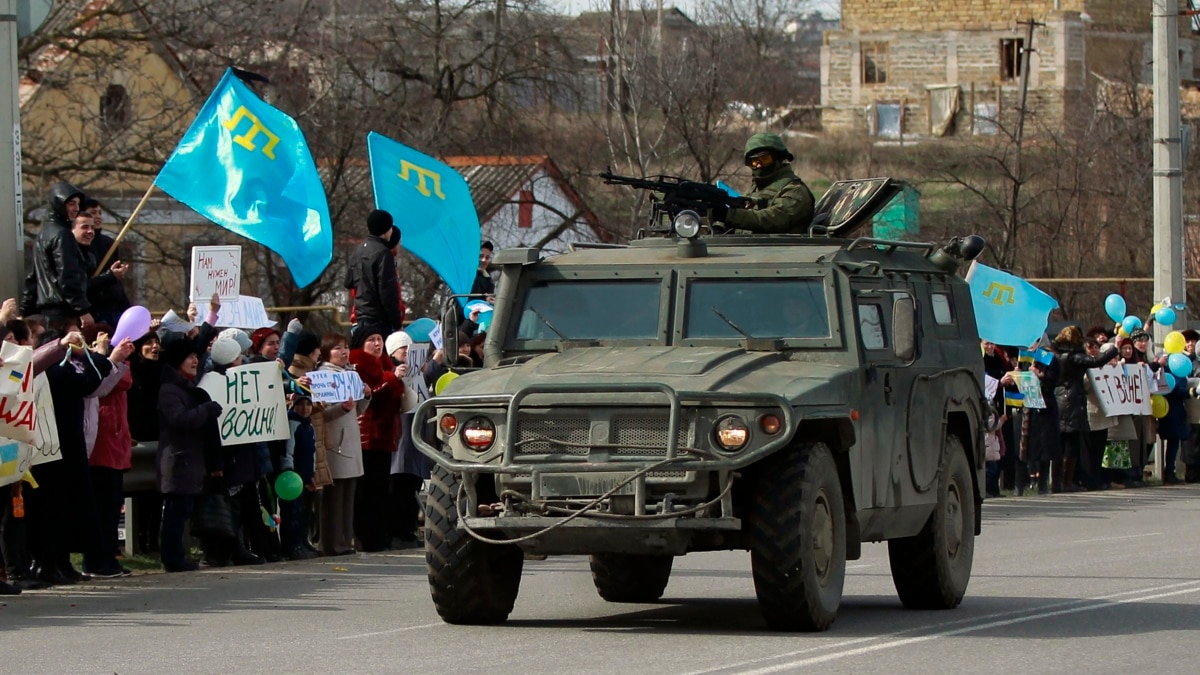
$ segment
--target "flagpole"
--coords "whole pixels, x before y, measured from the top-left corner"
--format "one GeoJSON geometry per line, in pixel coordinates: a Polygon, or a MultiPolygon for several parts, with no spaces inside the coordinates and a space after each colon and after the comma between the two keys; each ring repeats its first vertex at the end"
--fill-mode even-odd
{"type": "Polygon", "coordinates": [[[96,269],[94,277],[99,276],[104,270],[106,265],[117,249],[120,242],[148,201],[155,188],[155,184],[151,182],[151,185],[133,211],[121,229],[96,269]]]}

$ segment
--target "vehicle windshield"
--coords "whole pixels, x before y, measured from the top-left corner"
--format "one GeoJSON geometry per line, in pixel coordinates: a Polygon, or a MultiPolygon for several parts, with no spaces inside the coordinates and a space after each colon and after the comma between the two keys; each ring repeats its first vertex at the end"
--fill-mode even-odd
{"type": "Polygon", "coordinates": [[[684,338],[822,338],[831,336],[823,279],[818,278],[803,279],[692,279],[688,285],[687,316],[684,338]]]}
{"type": "Polygon", "coordinates": [[[660,279],[636,279],[616,281],[578,280],[556,280],[535,282],[526,294],[520,310],[520,319],[514,339],[518,341],[537,340],[651,340],[659,338],[660,298],[660,279]]]}

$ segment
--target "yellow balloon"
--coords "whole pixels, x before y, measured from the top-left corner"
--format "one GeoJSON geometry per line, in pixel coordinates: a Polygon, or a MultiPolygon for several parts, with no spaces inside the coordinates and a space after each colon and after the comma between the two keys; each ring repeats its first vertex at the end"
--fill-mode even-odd
{"type": "Polygon", "coordinates": [[[1186,340],[1180,331],[1171,331],[1164,339],[1164,351],[1168,354],[1175,354],[1184,352],[1186,340]]]}
{"type": "Polygon", "coordinates": [[[1155,394],[1151,396],[1151,411],[1154,418],[1162,418],[1167,415],[1169,407],[1168,401],[1161,395],[1155,394]]]}
{"type": "Polygon", "coordinates": [[[1165,306],[1160,303],[1156,303],[1151,307],[1150,312],[1150,316],[1154,316],[1158,311],[1165,306]]]}
{"type": "Polygon", "coordinates": [[[1129,333],[1123,327],[1118,324],[1116,331],[1117,336],[1122,338],[1129,337],[1129,333]]]}
{"type": "Polygon", "coordinates": [[[460,376],[456,373],[448,372],[438,378],[435,383],[434,390],[435,395],[440,395],[447,386],[455,379],[460,376]]]}

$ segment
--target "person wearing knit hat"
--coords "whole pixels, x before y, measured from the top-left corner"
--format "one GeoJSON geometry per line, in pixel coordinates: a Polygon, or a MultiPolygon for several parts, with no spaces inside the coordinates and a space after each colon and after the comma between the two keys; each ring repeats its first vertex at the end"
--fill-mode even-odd
{"type": "Polygon", "coordinates": [[[264,327],[256,330],[250,335],[251,343],[252,360],[256,362],[272,361],[278,358],[281,344],[281,333],[274,328],[264,327]]]}
{"type": "MultiPolygon", "coordinates": [[[[406,349],[413,344],[412,338],[405,331],[395,331],[385,338],[385,351],[394,361],[398,358],[396,352],[402,349],[406,349]]],[[[403,357],[399,357],[399,361],[403,361],[403,357]]]]}
{"type": "Polygon", "coordinates": [[[369,234],[350,256],[344,286],[349,291],[352,302],[351,320],[356,328],[363,324],[381,325],[386,330],[385,335],[402,327],[405,310],[400,294],[399,278],[394,251],[399,244],[400,232],[394,225],[392,215],[384,210],[373,210],[367,219],[367,229],[369,234]]]}
{"type": "Polygon", "coordinates": [[[308,331],[304,331],[299,334],[296,345],[296,355],[302,355],[310,358],[315,362],[319,357],[319,353],[321,345],[321,338],[318,334],[308,331]]]}
{"type": "Polygon", "coordinates": [[[165,367],[178,370],[185,360],[190,356],[198,354],[195,343],[181,334],[171,333],[160,342],[160,360],[165,367]]]}
{"type": "Polygon", "coordinates": [[[227,367],[239,364],[242,353],[240,345],[232,338],[222,336],[212,343],[210,350],[210,356],[214,365],[218,367],[227,367]]]}
{"type": "Polygon", "coordinates": [[[239,346],[241,352],[248,351],[252,346],[252,340],[243,330],[236,328],[228,328],[217,333],[219,338],[233,339],[239,346]]]}

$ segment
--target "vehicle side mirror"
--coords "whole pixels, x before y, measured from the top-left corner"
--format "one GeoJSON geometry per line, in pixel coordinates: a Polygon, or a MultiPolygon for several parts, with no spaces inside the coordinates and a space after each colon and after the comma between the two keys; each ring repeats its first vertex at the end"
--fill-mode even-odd
{"type": "Polygon", "coordinates": [[[460,309],[457,299],[451,297],[445,306],[441,323],[443,351],[447,368],[451,368],[456,365],[458,356],[458,320],[460,309]]]}
{"type": "Polygon", "coordinates": [[[917,338],[916,329],[916,317],[915,302],[911,296],[896,296],[893,305],[893,344],[895,356],[901,361],[910,362],[915,359],[917,338]]]}

